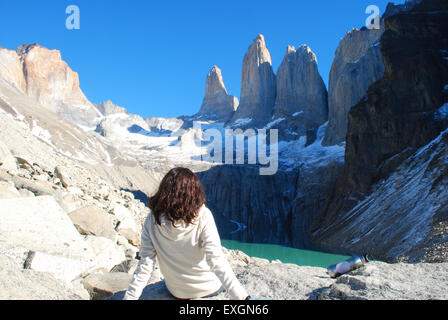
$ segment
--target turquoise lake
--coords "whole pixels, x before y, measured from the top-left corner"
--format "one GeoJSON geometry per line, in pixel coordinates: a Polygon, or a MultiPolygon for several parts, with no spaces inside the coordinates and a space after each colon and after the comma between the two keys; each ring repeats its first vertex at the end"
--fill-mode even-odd
{"type": "Polygon", "coordinates": [[[327,268],[329,266],[345,260],[349,258],[349,256],[339,255],[321,252],[305,250],[287,247],[279,245],[265,244],[245,243],[233,240],[222,240],[222,246],[228,249],[235,250],[239,250],[251,257],[255,257],[267,259],[271,261],[277,259],[284,263],[290,263],[302,266],[307,266],[327,268]]]}

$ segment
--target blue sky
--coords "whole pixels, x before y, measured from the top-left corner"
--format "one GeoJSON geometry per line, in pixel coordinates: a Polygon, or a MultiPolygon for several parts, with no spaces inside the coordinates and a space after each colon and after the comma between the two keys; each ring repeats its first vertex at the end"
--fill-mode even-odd
{"type": "Polygon", "coordinates": [[[368,16],[365,12],[368,5],[377,5],[383,13],[389,1],[379,0],[347,0],[341,1],[319,0],[280,0],[272,1],[256,0],[196,1],[110,0],[41,0],[0,0],[0,46],[15,50],[20,44],[36,42],[45,47],[60,50],[63,58],[73,70],[79,73],[81,88],[91,102],[101,102],[109,99],[132,112],[145,117],[191,115],[199,110],[203,98],[206,75],[213,65],[218,65],[222,70],[225,84],[229,93],[239,97],[240,93],[242,60],[247,49],[258,33],[263,33],[272,58],[275,73],[283,58],[288,45],[308,44],[317,55],[320,72],[326,84],[337,44],[349,29],[363,27],[368,16]],[[80,8],[80,30],[69,30],[65,27],[66,7],[73,4],[80,8]]]}

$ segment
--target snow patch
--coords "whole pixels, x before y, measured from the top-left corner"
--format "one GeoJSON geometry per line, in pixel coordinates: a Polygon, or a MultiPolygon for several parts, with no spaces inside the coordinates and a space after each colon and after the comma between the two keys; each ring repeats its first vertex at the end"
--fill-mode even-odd
{"type": "Polygon", "coordinates": [[[51,146],[55,148],[51,140],[51,136],[50,132],[42,128],[37,125],[37,120],[33,120],[32,125],[31,133],[35,136],[47,143],[51,146]]]}
{"type": "Polygon", "coordinates": [[[285,118],[279,118],[267,124],[263,129],[267,130],[270,129],[277,124],[285,120],[285,118]]]}
{"type": "Polygon", "coordinates": [[[435,112],[434,117],[437,121],[438,120],[448,119],[448,103],[445,103],[444,105],[437,110],[437,112],[435,112]]]}
{"type": "Polygon", "coordinates": [[[247,118],[244,118],[236,120],[232,126],[233,127],[243,126],[248,124],[252,122],[253,120],[254,119],[247,118]]]}

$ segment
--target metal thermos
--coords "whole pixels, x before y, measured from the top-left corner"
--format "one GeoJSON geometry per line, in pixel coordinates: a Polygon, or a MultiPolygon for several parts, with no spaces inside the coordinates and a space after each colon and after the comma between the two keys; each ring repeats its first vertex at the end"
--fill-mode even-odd
{"type": "Polygon", "coordinates": [[[360,256],[353,256],[349,259],[339,263],[331,266],[327,268],[327,271],[331,278],[336,278],[346,273],[356,269],[360,267],[369,261],[367,255],[364,255],[360,256]]]}

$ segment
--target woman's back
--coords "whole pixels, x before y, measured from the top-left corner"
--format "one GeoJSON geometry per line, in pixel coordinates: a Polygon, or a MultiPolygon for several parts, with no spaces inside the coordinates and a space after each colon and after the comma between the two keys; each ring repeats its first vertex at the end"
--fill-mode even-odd
{"type": "MultiPolygon", "coordinates": [[[[209,209],[204,205],[200,210],[197,218],[194,223],[188,225],[183,221],[173,226],[171,222],[163,216],[161,218],[161,225],[155,223],[153,216],[149,215],[145,224],[145,228],[152,242],[153,247],[157,253],[157,258],[161,271],[164,276],[167,287],[173,295],[179,298],[195,298],[205,296],[214,293],[222,286],[221,282],[211,269],[207,261],[207,257],[203,248],[203,237],[204,227],[210,224],[214,224],[213,217],[209,209]]],[[[212,240],[218,244],[219,238],[212,240]]],[[[222,250],[217,245],[214,250],[222,250]]],[[[216,257],[220,252],[215,253],[216,257]]],[[[216,237],[216,235],[211,234],[211,236],[216,237]]]]}
{"type": "Polygon", "coordinates": [[[150,199],[149,204],[151,211],[145,222],[142,234],[142,242],[140,252],[141,259],[132,281],[125,295],[125,299],[138,299],[153,271],[156,258],[168,289],[176,298],[187,299],[204,297],[214,293],[222,287],[228,292],[233,299],[243,299],[247,298],[247,293],[236,278],[222,251],[220,239],[212,213],[205,205],[205,192],[197,176],[187,168],[174,168],[163,179],[156,194],[150,199]]]}

